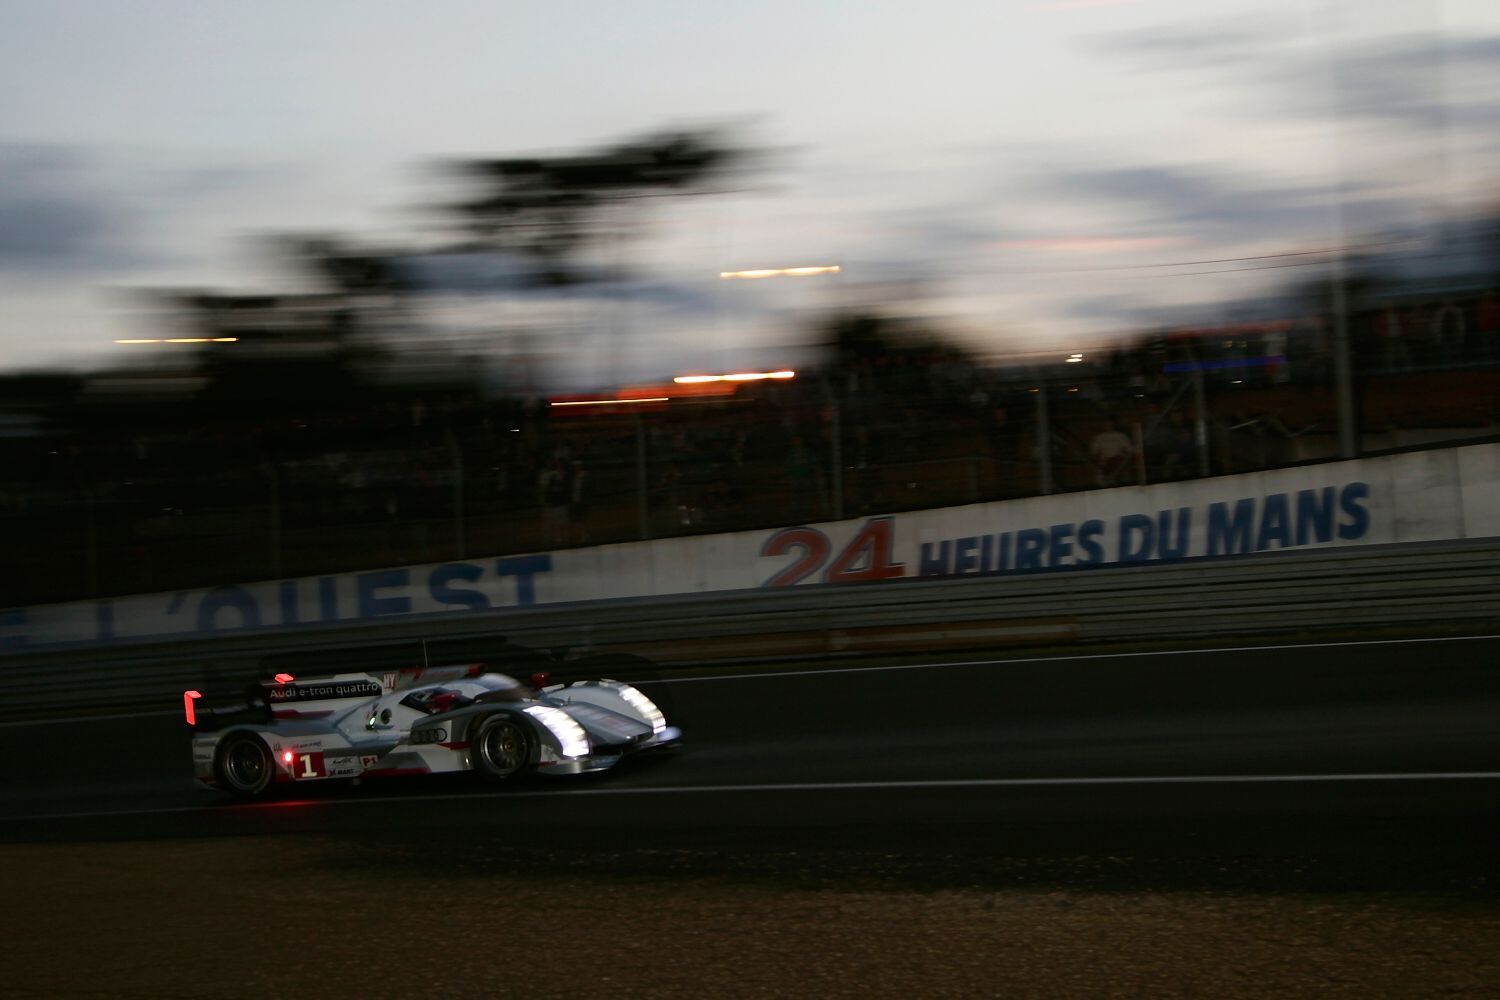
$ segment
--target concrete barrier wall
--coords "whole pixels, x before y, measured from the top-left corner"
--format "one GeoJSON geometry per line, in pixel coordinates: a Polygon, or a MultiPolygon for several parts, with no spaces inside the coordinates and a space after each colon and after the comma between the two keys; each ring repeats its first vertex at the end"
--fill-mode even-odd
{"type": "Polygon", "coordinates": [[[935,576],[1004,575],[1047,569],[1136,564],[1350,546],[1500,537],[1500,445],[1480,445],[1202,480],[991,503],[813,525],[506,556],[0,611],[0,651],[13,653],[54,647],[211,636],[423,615],[658,596],[935,576]]]}

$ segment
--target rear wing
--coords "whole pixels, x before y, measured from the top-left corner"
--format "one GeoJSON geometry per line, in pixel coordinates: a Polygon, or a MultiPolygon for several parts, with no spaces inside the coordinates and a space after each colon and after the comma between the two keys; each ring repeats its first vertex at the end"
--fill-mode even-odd
{"type": "Polygon", "coordinates": [[[279,673],[270,681],[250,685],[238,699],[206,699],[197,689],[183,692],[183,710],[186,723],[196,731],[211,731],[242,723],[267,723],[276,718],[303,714],[296,708],[311,702],[325,703],[376,698],[388,690],[379,679],[368,674],[354,673],[300,680],[287,673],[279,673]]]}
{"type": "Polygon", "coordinates": [[[211,705],[199,701],[204,697],[198,690],[188,690],[183,692],[183,710],[186,723],[196,732],[210,732],[241,724],[268,724],[274,717],[272,709],[265,701],[253,696],[231,702],[216,699],[211,705]]]}

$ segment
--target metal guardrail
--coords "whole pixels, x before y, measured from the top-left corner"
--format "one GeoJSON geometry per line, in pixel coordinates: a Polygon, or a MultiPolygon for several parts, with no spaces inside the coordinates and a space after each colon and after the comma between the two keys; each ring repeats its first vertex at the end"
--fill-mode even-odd
{"type": "Polygon", "coordinates": [[[174,705],[185,687],[234,692],[259,674],[259,660],[266,655],[344,646],[433,640],[470,641],[479,649],[504,638],[529,647],[641,652],[667,662],[729,662],[806,655],[988,646],[1148,640],[1178,641],[1320,630],[1429,625],[1479,628],[1500,622],[1500,538],[1474,541],[1379,546],[988,577],[901,580],[870,584],[730,592],[437,615],[111,647],[20,653],[0,658],[0,714],[9,716],[121,706],[174,705]]]}

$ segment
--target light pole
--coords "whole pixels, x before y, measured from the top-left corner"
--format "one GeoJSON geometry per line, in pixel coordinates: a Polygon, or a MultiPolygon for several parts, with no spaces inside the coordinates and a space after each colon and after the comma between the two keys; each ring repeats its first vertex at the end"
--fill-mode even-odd
{"type": "Polygon", "coordinates": [[[1050,430],[1048,401],[1049,383],[1046,373],[1042,373],[1038,387],[1032,390],[1037,395],[1036,406],[1036,445],[1038,456],[1039,493],[1044,496],[1053,492],[1050,430]]]}
{"type": "Polygon", "coordinates": [[[1331,154],[1334,177],[1333,220],[1334,232],[1334,252],[1329,276],[1335,386],[1335,399],[1339,457],[1343,459],[1357,458],[1361,449],[1360,434],[1357,423],[1359,416],[1354,406],[1351,348],[1348,324],[1348,304],[1346,300],[1344,197],[1341,140],[1342,123],[1340,115],[1342,100],[1340,74],[1333,46],[1337,38],[1338,16],[1336,0],[1327,0],[1324,11],[1329,38],[1329,86],[1334,120],[1331,132],[1332,147],[1331,154]]]}

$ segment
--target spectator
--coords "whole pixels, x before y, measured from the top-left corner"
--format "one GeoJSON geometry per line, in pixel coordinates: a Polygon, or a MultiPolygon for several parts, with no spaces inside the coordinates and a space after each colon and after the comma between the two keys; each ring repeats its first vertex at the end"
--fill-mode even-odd
{"type": "Polygon", "coordinates": [[[1487,290],[1481,299],[1477,308],[1476,326],[1480,350],[1484,359],[1491,362],[1500,356],[1500,304],[1493,290],[1487,290]]]}
{"type": "Polygon", "coordinates": [[[573,460],[567,486],[568,494],[567,514],[569,523],[569,540],[574,544],[584,544],[589,540],[586,522],[589,508],[587,499],[589,473],[581,460],[573,460]]]}
{"type": "Polygon", "coordinates": [[[1266,364],[1265,370],[1267,381],[1273,384],[1285,384],[1291,380],[1291,365],[1288,350],[1288,324],[1278,322],[1268,324],[1263,335],[1263,352],[1266,364]]]}
{"type": "Polygon", "coordinates": [[[852,473],[848,481],[852,489],[853,509],[862,516],[879,508],[883,502],[881,491],[881,451],[879,441],[872,436],[866,426],[861,425],[855,428],[853,439],[845,457],[847,467],[852,473]]]}
{"type": "Polygon", "coordinates": [[[989,418],[984,425],[984,430],[993,459],[997,465],[1013,458],[1013,431],[1010,425],[1009,412],[1006,406],[997,404],[990,411],[989,418]]]}
{"type": "Polygon", "coordinates": [[[1192,475],[1195,466],[1196,448],[1194,432],[1182,411],[1174,409],[1169,413],[1167,426],[1163,429],[1162,438],[1163,442],[1162,463],[1159,474],[1161,480],[1166,481],[1185,478],[1192,475]]]}
{"type": "Polygon", "coordinates": [[[1089,447],[1089,455],[1095,466],[1097,483],[1101,486],[1113,486],[1128,470],[1129,462],[1134,450],[1129,438],[1116,428],[1113,420],[1106,420],[1103,429],[1092,437],[1089,447]]]}
{"type": "Polygon", "coordinates": [[[1412,366],[1409,352],[1406,343],[1406,333],[1401,316],[1393,306],[1386,306],[1376,317],[1376,337],[1382,346],[1384,366],[1387,371],[1410,371],[1412,366]]]}
{"type": "Polygon", "coordinates": [[[1300,339],[1302,351],[1307,363],[1299,367],[1308,379],[1314,382],[1325,382],[1331,373],[1330,343],[1328,324],[1322,316],[1309,315],[1302,318],[1294,328],[1294,338],[1300,339]]]}
{"type": "Polygon", "coordinates": [[[744,518],[744,505],[742,491],[725,477],[721,475],[713,481],[704,498],[704,522],[718,530],[733,530],[744,518]]]}
{"type": "Polygon", "coordinates": [[[826,499],[817,454],[807,445],[801,434],[794,434],[787,451],[786,466],[793,499],[794,509],[805,510],[810,501],[816,501],[817,516],[825,516],[826,499]]]}
{"type": "Polygon", "coordinates": [[[1451,365],[1461,360],[1466,334],[1466,324],[1463,312],[1451,299],[1444,299],[1433,315],[1430,322],[1429,334],[1437,354],[1445,364],[1451,365]]]}
{"type": "Polygon", "coordinates": [[[557,452],[538,475],[538,498],[543,510],[544,531],[549,544],[558,544],[566,541],[569,492],[568,469],[561,454],[557,452]]]}

